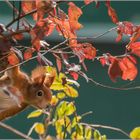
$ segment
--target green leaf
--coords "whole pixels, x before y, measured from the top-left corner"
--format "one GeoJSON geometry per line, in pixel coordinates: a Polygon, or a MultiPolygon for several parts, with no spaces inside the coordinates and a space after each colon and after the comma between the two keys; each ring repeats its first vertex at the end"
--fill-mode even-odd
{"type": "Polygon", "coordinates": [[[31,118],[39,117],[41,114],[42,116],[43,110],[39,109],[37,110],[36,110],[30,113],[27,117],[28,119],[31,118]]]}
{"type": "Polygon", "coordinates": [[[133,129],[130,133],[130,137],[133,139],[140,139],[140,127],[137,127],[133,129]]]}
{"type": "Polygon", "coordinates": [[[77,90],[76,90],[72,87],[68,85],[67,85],[64,90],[67,96],[75,98],[78,97],[78,93],[77,90]]]}
{"type": "Polygon", "coordinates": [[[68,116],[73,114],[76,110],[76,108],[74,104],[72,103],[74,102],[70,102],[67,106],[65,113],[65,115],[69,115],[68,116]]]}

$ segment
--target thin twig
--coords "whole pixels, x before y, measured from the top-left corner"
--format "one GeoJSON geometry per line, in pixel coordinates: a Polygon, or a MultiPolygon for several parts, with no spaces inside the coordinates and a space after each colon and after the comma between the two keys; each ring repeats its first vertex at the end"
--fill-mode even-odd
{"type": "Polygon", "coordinates": [[[9,126],[6,124],[2,122],[0,122],[0,126],[14,133],[22,138],[29,140],[34,140],[32,138],[21,132],[10,126],[9,126]]]}
{"type": "MultiPolygon", "coordinates": [[[[17,13],[15,14],[19,15],[19,11],[15,8],[17,7],[15,7],[7,0],[4,1],[9,5],[9,8],[10,6],[13,10],[13,13],[17,13]]],[[[28,27],[32,27],[29,22],[28,22],[26,18],[23,18],[23,20],[30,26],[28,27]]],[[[12,20],[15,20],[15,16],[14,19],[12,20]]]]}
{"type": "MultiPolygon", "coordinates": [[[[39,56],[35,56],[22,62],[15,65],[9,67],[1,71],[0,70],[0,74],[4,73],[4,72],[13,68],[17,66],[20,66],[28,62],[37,58],[39,56]]],[[[56,45],[48,50],[41,55],[45,55],[49,52],[59,47],[67,42],[67,40],[64,41],[56,45]]]]}
{"type": "Polygon", "coordinates": [[[81,125],[88,126],[95,128],[99,128],[108,129],[119,132],[123,134],[129,138],[130,138],[129,134],[127,133],[123,130],[119,128],[115,127],[108,126],[104,125],[96,124],[92,125],[94,124],[81,123],[80,122],[81,125]]]}

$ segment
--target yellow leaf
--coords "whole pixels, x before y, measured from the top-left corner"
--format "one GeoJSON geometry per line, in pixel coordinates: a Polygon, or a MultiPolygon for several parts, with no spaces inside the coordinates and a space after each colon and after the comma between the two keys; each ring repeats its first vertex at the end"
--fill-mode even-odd
{"type": "Polygon", "coordinates": [[[43,112],[43,110],[39,109],[37,110],[36,110],[30,113],[27,117],[28,119],[31,118],[39,117],[43,112]]]}
{"type": "Polygon", "coordinates": [[[65,114],[69,116],[70,115],[72,115],[75,111],[76,109],[74,104],[72,103],[74,102],[70,102],[67,106],[67,108],[65,112],[65,114]]]}
{"type": "Polygon", "coordinates": [[[133,129],[130,133],[130,137],[133,139],[140,139],[140,127],[137,127],[133,129]]]}
{"type": "Polygon", "coordinates": [[[57,97],[60,99],[64,99],[66,95],[65,94],[64,92],[59,92],[58,94],[57,92],[57,97]]]}
{"type": "Polygon", "coordinates": [[[67,95],[67,96],[75,98],[78,97],[78,93],[77,90],[76,90],[72,87],[68,85],[67,85],[64,90],[67,95]]]}
{"type": "Polygon", "coordinates": [[[36,123],[35,126],[35,128],[34,128],[37,134],[38,133],[40,135],[44,134],[45,130],[45,128],[43,124],[41,123],[36,123]]]}
{"type": "Polygon", "coordinates": [[[53,94],[50,104],[53,106],[55,106],[58,102],[59,101],[57,97],[54,95],[53,94]]]}
{"type": "Polygon", "coordinates": [[[65,87],[62,85],[62,83],[54,81],[50,88],[53,90],[64,90],[65,87]]]}

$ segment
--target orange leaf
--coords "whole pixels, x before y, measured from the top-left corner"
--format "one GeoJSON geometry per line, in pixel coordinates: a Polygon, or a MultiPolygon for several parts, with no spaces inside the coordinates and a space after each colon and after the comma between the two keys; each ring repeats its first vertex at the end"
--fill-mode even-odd
{"type": "Polygon", "coordinates": [[[59,73],[60,72],[62,68],[62,63],[60,59],[56,59],[57,66],[58,68],[59,73]]]}
{"type": "Polygon", "coordinates": [[[49,35],[53,32],[54,28],[54,24],[52,23],[50,23],[50,19],[48,18],[38,21],[34,27],[30,32],[30,33],[32,40],[32,44],[38,52],[38,50],[40,50],[41,45],[40,44],[40,40],[43,40],[44,37],[49,35]]]}
{"type": "Polygon", "coordinates": [[[19,59],[18,58],[15,54],[16,53],[11,52],[13,53],[9,54],[8,59],[9,64],[14,65],[18,64],[19,63],[19,59]]]}
{"type": "Polygon", "coordinates": [[[108,14],[111,18],[113,23],[115,23],[115,24],[119,22],[116,12],[111,6],[108,6],[108,14]]]}
{"type": "Polygon", "coordinates": [[[122,79],[125,80],[131,80],[131,81],[135,79],[137,75],[138,71],[135,65],[128,57],[124,57],[119,63],[119,65],[123,73],[122,75],[122,79]]]}
{"type": "Polygon", "coordinates": [[[84,51],[84,55],[86,59],[94,59],[96,55],[96,49],[91,45],[93,44],[87,43],[83,43],[84,51]]]}
{"type": "Polygon", "coordinates": [[[84,0],[84,3],[87,5],[94,1],[95,0],[84,0]]]}
{"type": "Polygon", "coordinates": [[[132,43],[129,48],[131,51],[131,53],[136,55],[140,57],[140,42],[134,42],[136,43],[132,43]]]}
{"type": "Polygon", "coordinates": [[[70,74],[73,78],[74,80],[78,80],[79,75],[77,75],[79,74],[73,71],[71,71],[70,74]]]}
{"type": "Polygon", "coordinates": [[[35,51],[31,48],[28,48],[24,53],[24,59],[27,60],[31,58],[32,57],[32,53],[35,51]]]}
{"type": "MultiPolygon", "coordinates": [[[[22,1],[22,9],[25,14],[30,12],[34,10],[35,8],[36,10],[36,5],[35,1],[22,1]]],[[[37,18],[37,14],[36,13],[34,14],[33,15],[34,20],[38,19],[37,18]]]]}
{"type": "Polygon", "coordinates": [[[13,36],[16,40],[22,40],[24,36],[22,33],[20,33],[13,36]]]}
{"type": "Polygon", "coordinates": [[[109,76],[114,83],[116,80],[116,78],[121,77],[122,77],[122,71],[119,65],[119,62],[115,57],[112,61],[112,62],[109,67],[108,72],[109,76]]]}
{"type": "Polygon", "coordinates": [[[82,28],[83,27],[78,21],[79,18],[82,14],[82,10],[78,7],[72,2],[69,2],[68,6],[69,4],[68,13],[70,26],[72,30],[78,30],[82,28]]]}

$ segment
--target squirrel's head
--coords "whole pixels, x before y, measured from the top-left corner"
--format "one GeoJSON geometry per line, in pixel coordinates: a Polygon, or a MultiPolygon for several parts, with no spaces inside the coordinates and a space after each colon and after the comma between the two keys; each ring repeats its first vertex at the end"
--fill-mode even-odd
{"type": "Polygon", "coordinates": [[[52,84],[54,80],[55,76],[50,74],[46,74],[43,72],[41,72],[45,69],[42,67],[38,67],[40,68],[36,68],[32,73],[31,79],[31,83],[28,88],[28,92],[26,98],[27,103],[33,106],[41,109],[46,108],[49,104],[51,100],[52,95],[51,92],[50,87],[52,84]]]}

